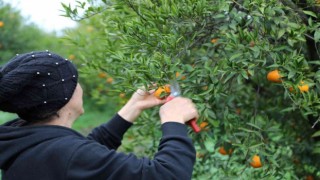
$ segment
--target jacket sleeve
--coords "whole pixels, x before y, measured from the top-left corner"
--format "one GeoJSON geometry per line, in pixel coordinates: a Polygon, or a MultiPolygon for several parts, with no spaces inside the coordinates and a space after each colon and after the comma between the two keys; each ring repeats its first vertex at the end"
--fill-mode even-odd
{"type": "Polygon", "coordinates": [[[129,179],[154,180],[172,179],[187,180],[191,179],[193,168],[195,161],[195,149],[191,140],[187,134],[187,128],[185,125],[173,122],[168,122],[163,124],[161,128],[163,133],[158,150],[153,159],[145,158],[139,158],[132,154],[119,153],[114,150],[110,150],[96,143],[87,142],[77,149],[70,160],[66,175],[66,179],[93,179],[97,180],[104,179],[114,179],[125,180],[129,179]]]}
{"type": "Polygon", "coordinates": [[[120,115],[116,114],[113,118],[106,123],[103,124],[98,127],[94,128],[87,138],[91,140],[92,140],[96,141],[102,145],[103,145],[110,149],[117,149],[121,144],[121,142],[123,138],[124,133],[133,125],[129,122],[124,120],[120,115]]]}

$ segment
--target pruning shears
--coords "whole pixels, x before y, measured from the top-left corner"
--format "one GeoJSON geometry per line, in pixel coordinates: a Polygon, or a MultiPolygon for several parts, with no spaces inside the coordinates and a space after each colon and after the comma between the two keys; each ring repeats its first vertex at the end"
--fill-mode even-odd
{"type": "MultiPolygon", "coordinates": [[[[170,91],[171,91],[169,96],[166,98],[166,102],[169,102],[170,101],[176,97],[180,96],[181,94],[181,90],[180,86],[177,81],[177,79],[176,81],[175,79],[170,81],[170,91]]],[[[200,127],[196,124],[196,120],[198,119],[194,118],[190,120],[187,123],[187,125],[191,126],[191,127],[195,133],[197,133],[201,131],[200,127]]]]}

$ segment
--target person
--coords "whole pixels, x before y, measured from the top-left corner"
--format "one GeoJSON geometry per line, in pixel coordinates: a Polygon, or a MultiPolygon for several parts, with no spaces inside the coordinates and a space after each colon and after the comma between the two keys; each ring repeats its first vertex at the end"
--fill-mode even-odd
{"type": "Polygon", "coordinates": [[[0,110],[17,114],[18,118],[0,126],[0,165],[3,180],[63,180],[88,179],[92,180],[109,179],[120,179],[167,180],[173,179],[186,180],[191,179],[195,158],[195,149],[192,141],[188,135],[188,129],[184,123],[191,119],[199,116],[195,105],[189,98],[178,97],[168,102],[156,98],[151,91],[137,90],[123,107],[107,122],[93,129],[91,133],[86,137],[72,129],[72,125],[77,118],[84,113],[82,98],[83,94],[81,86],[78,81],[78,72],[76,66],[71,62],[57,54],[47,51],[37,51],[17,55],[2,67],[0,71],[0,110]],[[143,157],[139,158],[132,153],[117,152],[124,134],[132,125],[142,111],[156,106],[161,106],[159,112],[162,135],[158,149],[153,158],[143,157]]]}

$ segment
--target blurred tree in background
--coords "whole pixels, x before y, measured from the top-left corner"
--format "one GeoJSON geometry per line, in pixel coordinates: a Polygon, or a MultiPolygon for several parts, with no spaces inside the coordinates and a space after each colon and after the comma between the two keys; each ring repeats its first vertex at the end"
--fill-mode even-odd
{"type": "MultiPolygon", "coordinates": [[[[22,16],[19,10],[14,8],[9,4],[7,4],[0,0],[0,66],[8,61],[17,54],[33,51],[39,51],[48,50],[58,54],[72,61],[76,66],[80,67],[81,63],[77,60],[79,57],[77,52],[79,49],[63,37],[65,36],[58,36],[56,32],[49,33],[40,28],[35,24],[29,23],[27,18],[22,16]]],[[[86,112],[75,124],[73,128],[80,131],[81,133],[86,134],[94,127],[106,121],[114,113],[117,106],[112,106],[115,102],[110,101],[98,104],[90,98],[91,96],[91,92],[85,90],[84,93],[85,108],[86,112]],[[106,107],[106,105],[112,103],[111,106],[106,107]]],[[[15,114],[0,112],[0,123],[13,119],[17,116],[15,114]]],[[[83,78],[82,74],[80,74],[80,82],[85,89],[97,83],[91,82],[89,78],[83,78]]],[[[84,27],[80,26],[78,30],[81,31],[84,27]]],[[[91,31],[89,27],[88,30],[84,29],[84,32],[91,31]]],[[[64,33],[69,30],[66,29],[62,31],[64,33]]]]}
{"type": "Polygon", "coordinates": [[[0,64],[4,63],[10,59],[15,55],[21,53],[38,50],[45,50],[47,49],[61,54],[65,54],[65,49],[61,47],[61,40],[53,33],[49,33],[45,32],[38,27],[34,24],[27,24],[25,18],[21,16],[20,12],[9,5],[0,0],[0,64]]]}

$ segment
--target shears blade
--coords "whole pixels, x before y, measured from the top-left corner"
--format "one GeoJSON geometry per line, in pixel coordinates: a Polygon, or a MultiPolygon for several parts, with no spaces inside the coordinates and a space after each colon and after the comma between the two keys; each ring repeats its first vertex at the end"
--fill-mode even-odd
{"type": "Polygon", "coordinates": [[[178,84],[177,80],[171,80],[170,82],[170,86],[171,96],[176,97],[181,96],[181,89],[179,83],[178,84]]]}

